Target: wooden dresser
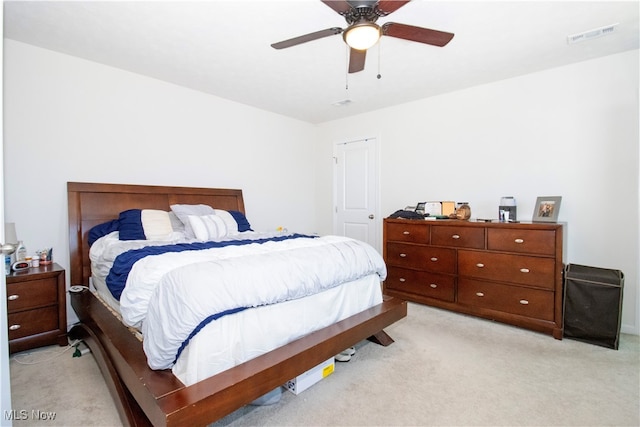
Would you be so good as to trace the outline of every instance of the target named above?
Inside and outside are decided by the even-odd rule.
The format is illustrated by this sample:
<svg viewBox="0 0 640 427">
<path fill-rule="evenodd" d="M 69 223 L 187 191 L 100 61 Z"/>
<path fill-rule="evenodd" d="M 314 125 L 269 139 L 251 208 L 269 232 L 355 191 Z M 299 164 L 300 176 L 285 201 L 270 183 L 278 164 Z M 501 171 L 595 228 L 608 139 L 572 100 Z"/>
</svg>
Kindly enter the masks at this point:
<svg viewBox="0 0 640 427">
<path fill-rule="evenodd" d="M 386 294 L 412 301 L 498 321 L 552 335 L 558 339 L 562 339 L 562 303 L 563 243 L 564 225 L 554 223 L 510 223 L 451 220 L 424 221 L 386 218 L 384 222 L 384 258 L 389 272 L 384 284 Z"/>
<path fill-rule="evenodd" d="M 8 333 L 10 354 L 51 344 L 67 345 L 66 295 L 65 290 L 65 270 L 56 263 L 33 268 L 23 272 L 12 273 L 6 277 L 7 289 Z"/>
</svg>

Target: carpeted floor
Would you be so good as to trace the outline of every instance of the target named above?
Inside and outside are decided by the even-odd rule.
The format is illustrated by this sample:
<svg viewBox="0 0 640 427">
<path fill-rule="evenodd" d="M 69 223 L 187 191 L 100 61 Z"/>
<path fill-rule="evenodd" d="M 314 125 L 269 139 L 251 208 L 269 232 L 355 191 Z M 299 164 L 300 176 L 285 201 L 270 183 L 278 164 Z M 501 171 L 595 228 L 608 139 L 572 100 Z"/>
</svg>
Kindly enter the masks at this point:
<svg viewBox="0 0 640 427">
<path fill-rule="evenodd" d="M 298 396 L 285 391 L 277 404 L 262 407 L 248 406 L 216 422 L 214 426 L 268 425 L 353 426 L 429 425 L 436 426 L 640 426 L 640 336 L 622 335 L 619 351 L 567 339 L 559 341 L 548 336 L 496 323 L 410 303 L 408 317 L 386 329 L 396 342 L 387 348 L 365 341 L 357 345 L 357 353 L 349 363 L 337 363 L 334 373 Z M 24 420 L 15 420 L 13 426 L 41 425 L 54 426 L 113 426 L 121 423 L 92 355 L 71 358 L 72 350 L 52 358 L 64 349 L 58 347 L 49 347 L 42 351 L 33 352 L 29 358 L 42 363 L 24 365 L 11 358 L 12 403 L 16 415 L 27 414 Z M 55 412 L 55 420 L 36 420 L 37 413 Z"/>
</svg>

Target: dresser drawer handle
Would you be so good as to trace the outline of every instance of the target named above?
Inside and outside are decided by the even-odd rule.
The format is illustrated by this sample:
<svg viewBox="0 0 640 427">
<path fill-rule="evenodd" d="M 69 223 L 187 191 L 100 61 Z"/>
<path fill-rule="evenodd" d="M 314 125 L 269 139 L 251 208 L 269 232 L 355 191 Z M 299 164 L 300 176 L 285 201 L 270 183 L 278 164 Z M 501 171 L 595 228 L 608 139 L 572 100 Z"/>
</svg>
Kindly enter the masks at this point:
<svg viewBox="0 0 640 427">
<path fill-rule="evenodd" d="M 523 299 L 518 302 L 523 305 L 528 305 L 529 303 L 529 301 L 524 299 Z"/>
<path fill-rule="evenodd" d="M 479 268 L 484 268 L 485 265 L 482 263 L 478 263 L 475 265 Z"/>
<path fill-rule="evenodd" d="M 404 283 L 405 281 L 406 283 L 406 279 L 404 278 L 399 278 L 399 281 Z"/>
<path fill-rule="evenodd" d="M 520 272 L 524 273 L 528 273 L 531 271 L 527 268 L 522 268 L 521 267 Z"/>
<path fill-rule="evenodd" d="M 482 292 L 476 292 L 476 296 L 480 297 L 484 297 L 484 293 Z"/>
<path fill-rule="evenodd" d="M 403 231 L 404 236 L 405 235 L 409 235 L 411 233 L 408 231 Z"/>
<path fill-rule="evenodd" d="M 518 238 L 514 240 L 514 242 L 519 244 L 524 243 L 524 240 L 520 238 Z"/>
<path fill-rule="evenodd" d="M 20 329 L 21 325 L 17 324 L 16 324 L 9 326 L 9 330 L 12 331 L 14 331 Z"/>
<path fill-rule="evenodd" d="M 8 296 L 8 300 L 11 301 L 17 300 L 19 297 L 19 295 L 17 295 L 13 294 L 13 295 Z"/>
<path fill-rule="evenodd" d="M 434 289 L 437 288 L 437 284 L 431 283 L 429 286 Z"/>
<path fill-rule="evenodd" d="M 399 256 L 403 258 L 408 256 L 406 255 L 408 254 L 403 253 L 400 253 Z"/>
<path fill-rule="evenodd" d="M 437 262 L 438 260 L 438 258 L 436 257 L 432 257 L 429 259 L 433 262 Z"/>
<path fill-rule="evenodd" d="M 451 236 L 453 237 L 451 238 L 455 239 L 459 239 L 460 237 L 460 235 L 455 234 Z"/>
</svg>

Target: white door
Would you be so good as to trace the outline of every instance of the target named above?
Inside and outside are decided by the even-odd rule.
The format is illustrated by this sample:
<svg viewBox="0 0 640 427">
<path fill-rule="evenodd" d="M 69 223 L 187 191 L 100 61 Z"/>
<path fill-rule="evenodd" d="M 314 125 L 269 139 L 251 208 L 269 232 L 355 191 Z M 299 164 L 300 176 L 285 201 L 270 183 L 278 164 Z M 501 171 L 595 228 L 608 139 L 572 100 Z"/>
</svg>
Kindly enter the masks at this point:
<svg viewBox="0 0 640 427">
<path fill-rule="evenodd" d="M 334 233 L 364 241 L 380 251 L 380 236 L 381 223 L 379 219 L 378 182 L 378 146 L 375 137 L 335 144 L 335 198 L 334 221 Z"/>
</svg>

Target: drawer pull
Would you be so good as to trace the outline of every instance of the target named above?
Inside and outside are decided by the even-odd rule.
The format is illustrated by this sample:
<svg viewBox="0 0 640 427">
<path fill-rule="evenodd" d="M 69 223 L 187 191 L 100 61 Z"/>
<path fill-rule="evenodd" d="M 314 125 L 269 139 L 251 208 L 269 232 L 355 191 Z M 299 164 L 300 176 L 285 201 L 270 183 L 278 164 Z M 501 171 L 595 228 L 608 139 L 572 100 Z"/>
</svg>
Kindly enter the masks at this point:
<svg viewBox="0 0 640 427">
<path fill-rule="evenodd" d="M 19 324 L 16 324 L 9 326 L 9 330 L 12 331 L 14 331 L 20 329 L 21 325 Z"/>
<path fill-rule="evenodd" d="M 404 236 L 405 235 L 409 235 L 411 233 L 408 231 L 403 231 Z"/>
<path fill-rule="evenodd" d="M 483 268 L 485 265 L 482 263 L 478 263 L 475 265 L 479 268 Z"/>
<path fill-rule="evenodd" d="M 429 259 L 433 262 L 437 262 L 438 260 L 438 258 L 436 257 L 432 257 Z"/>
<path fill-rule="evenodd" d="M 522 268 L 521 267 L 520 272 L 524 273 L 528 273 L 531 271 L 527 268 Z"/>
<path fill-rule="evenodd" d="M 399 256 L 403 258 L 408 256 L 406 255 L 408 254 L 403 253 L 400 253 Z"/>
<path fill-rule="evenodd" d="M 437 288 L 437 284 L 431 283 L 429 286 L 434 289 Z"/>
<path fill-rule="evenodd" d="M 451 236 L 453 237 L 451 238 L 455 239 L 459 239 L 460 237 L 460 235 L 455 234 Z"/>
<path fill-rule="evenodd" d="M 11 301 L 17 300 L 19 297 L 19 295 L 17 295 L 13 294 L 13 295 L 8 296 L 8 300 Z"/>
<path fill-rule="evenodd" d="M 476 296 L 480 297 L 484 297 L 484 293 L 482 292 L 476 292 Z"/>
<path fill-rule="evenodd" d="M 399 278 L 399 281 L 404 283 L 405 281 L 406 283 L 406 279 L 404 278 Z"/>
<path fill-rule="evenodd" d="M 518 238 L 514 240 L 514 242 L 519 244 L 524 243 L 524 240 L 520 238 Z"/>
<path fill-rule="evenodd" d="M 520 304 L 524 305 L 528 305 L 529 303 L 529 301 L 524 299 L 523 299 L 519 301 L 520 303 Z"/>
</svg>

